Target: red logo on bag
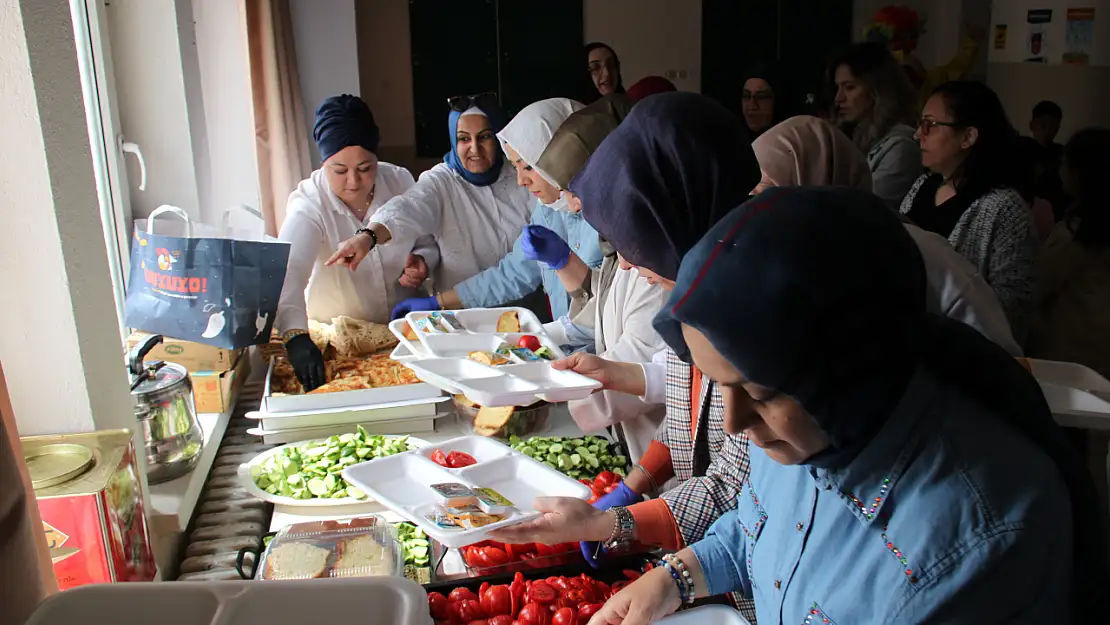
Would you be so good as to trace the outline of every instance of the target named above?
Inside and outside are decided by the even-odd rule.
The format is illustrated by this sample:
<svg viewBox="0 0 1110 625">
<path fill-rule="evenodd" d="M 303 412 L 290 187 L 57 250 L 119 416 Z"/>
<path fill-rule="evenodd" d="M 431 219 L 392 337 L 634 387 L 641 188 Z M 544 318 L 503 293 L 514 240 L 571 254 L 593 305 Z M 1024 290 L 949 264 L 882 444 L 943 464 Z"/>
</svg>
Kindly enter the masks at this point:
<svg viewBox="0 0 1110 625">
<path fill-rule="evenodd" d="M 173 264 L 179 262 L 180 251 L 176 250 L 172 252 L 165 248 L 158 248 L 155 250 L 158 266 L 163 271 L 171 271 Z"/>
</svg>

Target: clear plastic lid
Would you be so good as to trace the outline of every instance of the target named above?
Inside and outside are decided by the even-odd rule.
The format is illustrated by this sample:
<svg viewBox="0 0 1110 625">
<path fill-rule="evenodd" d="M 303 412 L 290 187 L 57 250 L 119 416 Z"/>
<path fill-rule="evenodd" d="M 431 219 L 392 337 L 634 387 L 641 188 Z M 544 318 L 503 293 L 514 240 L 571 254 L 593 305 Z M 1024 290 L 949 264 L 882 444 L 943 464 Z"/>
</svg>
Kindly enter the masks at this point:
<svg viewBox="0 0 1110 625">
<path fill-rule="evenodd" d="M 352 519 L 329 521 L 317 521 L 295 524 L 281 530 L 271 541 L 263 555 L 258 580 L 294 580 L 318 578 L 341 578 L 387 576 L 404 577 L 404 557 L 402 548 L 395 539 L 392 528 L 378 515 Z"/>
</svg>

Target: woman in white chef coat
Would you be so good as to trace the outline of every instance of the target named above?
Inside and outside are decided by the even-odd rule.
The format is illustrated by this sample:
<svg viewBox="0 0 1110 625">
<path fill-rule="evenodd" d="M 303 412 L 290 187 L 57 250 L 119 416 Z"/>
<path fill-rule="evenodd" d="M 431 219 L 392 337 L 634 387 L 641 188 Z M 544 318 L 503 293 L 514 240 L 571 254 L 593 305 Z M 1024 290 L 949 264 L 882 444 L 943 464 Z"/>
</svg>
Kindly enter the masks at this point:
<svg viewBox="0 0 1110 625">
<path fill-rule="evenodd" d="M 288 267 L 275 324 L 282 331 L 289 359 L 306 392 L 325 383 L 323 356 L 308 335 L 308 319 L 328 322 L 340 315 L 387 324 L 393 305 L 415 294 L 440 256 L 431 236 L 415 238 L 407 243 L 378 249 L 362 265 L 349 271 L 324 265 L 336 247 L 360 229 L 366 228 L 369 220 L 390 199 L 410 189 L 415 183 L 407 169 L 377 160 L 379 131 L 369 106 L 358 97 L 346 94 L 327 98 L 316 111 L 314 135 L 323 164 L 291 194 L 279 238 L 291 244 Z"/>
<path fill-rule="evenodd" d="M 339 245 L 327 264 L 345 266 L 356 271 L 373 248 L 411 247 L 423 235 L 433 235 L 438 245 L 441 260 L 432 273 L 435 293 L 449 291 L 462 281 L 496 265 L 507 254 L 529 220 L 533 200 L 527 188 L 517 185 L 514 167 L 505 161 L 496 135 L 505 125 L 505 119 L 493 93 L 449 98 L 450 109 L 448 124 L 452 147 L 442 162 L 422 174 L 411 189 L 387 202 L 370 219 L 368 227 Z"/>
</svg>

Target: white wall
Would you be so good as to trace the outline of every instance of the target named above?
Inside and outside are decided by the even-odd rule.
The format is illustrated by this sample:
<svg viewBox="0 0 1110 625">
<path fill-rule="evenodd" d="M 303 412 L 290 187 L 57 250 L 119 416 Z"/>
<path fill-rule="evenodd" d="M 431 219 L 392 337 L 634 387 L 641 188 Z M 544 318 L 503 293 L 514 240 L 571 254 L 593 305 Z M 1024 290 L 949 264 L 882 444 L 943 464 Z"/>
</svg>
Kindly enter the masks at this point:
<svg viewBox="0 0 1110 625">
<path fill-rule="evenodd" d="M 298 69 L 306 119 L 305 124 L 310 141 L 313 166 L 318 167 L 320 163 L 318 150 L 311 140 L 315 109 L 326 97 L 344 93 L 360 95 L 358 42 L 356 34 L 355 0 L 290 0 Z"/>
<path fill-rule="evenodd" d="M 701 92 L 701 20 L 702 2 L 697 0 L 584 0 L 583 11 L 585 41 L 601 41 L 611 46 L 621 59 L 623 84 L 628 87 L 647 75 L 660 75 L 669 78 L 680 90 Z"/>
<path fill-rule="evenodd" d="M 127 386 L 96 189 L 68 0 L 5 0 L 0 5 L 0 99 L 4 112 L 0 119 L 4 147 L 0 152 L 0 205 L 8 209 L 9 225 L 0 230 L 0 267 L 4 288 L 3 305 L 0 309 L 0 355 L 21 435 L 85 432 L 105 428 L 134 427 L 133 408 Z"/>
<path fill-rule="evenodd" d="M 1004 3 L 996 2 L 992 13 L 990 62 L 988 72 L 988 83 L 1000 95 L 1012 123 L 1026 135 L 1032 107 L 1040 100 L 1050 99 L 1059 103 L 1064 112 L 1062 127 L 1057 141 L 1064 142 L 1077 130 L 1088 126 L 1110 126 L 1110 0 L 1087 0 L 1078 6 L 1095 7 L 1094 38 L 1090 66 L 1061 65 L 1066 32 L 1066 10 L 1077 5 L 1064 0 L 1008 0 Z M 1029 9 L 1053 9 L 1052 21 L 1047 25 L 1045 44 L 1048 63 L 1027 63 L 1022 61 L 1029 56 L 1027 13 Z M 1005 48 L 996 50 L 993 44 L 994 27 L 1001 24 L 1007 25 Z"/>
</svg>

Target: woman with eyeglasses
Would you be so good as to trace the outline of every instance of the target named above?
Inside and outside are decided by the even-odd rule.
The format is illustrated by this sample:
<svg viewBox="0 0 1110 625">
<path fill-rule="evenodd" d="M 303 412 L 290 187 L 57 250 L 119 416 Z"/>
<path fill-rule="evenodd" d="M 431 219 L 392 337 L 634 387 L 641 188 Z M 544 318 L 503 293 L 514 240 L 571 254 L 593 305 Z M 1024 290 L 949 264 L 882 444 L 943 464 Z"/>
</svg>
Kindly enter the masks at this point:
<svg viewBox="0 0 1110 625">
<path fill-rule="evenodd" d="M 1018 137 L 993 89 L 980 82 L 954 81 L 940 86 L 926 102 L 915 136 L 921 144 L 922 163 L 928 170 L 914 184 L 901 205 L 901 212 L 922 228 L 947 238 L 954 248 L 972 263 L 995 292 L 1005 311 L 1015 338 L 1023 344 L 1030 326 L 1037 287 L 1036 257 L 1038 242 L 1030 210 L 1018 190 L 1024 182 L 1019 179 L 1022 168 L 1013 164 Z"/>
<path fill-rule="evenodd" d="M 535 165 L 557 128 L 574 112 L 582 108 L 580 103 L 564 98 L 553 98 L 533 103 L 521 110 L 497 136 L 511 165 L 516 171 L 518 184 L 535 198 L 528 226 L 520 231 L 511 250 L 496 264 L 458 283 L 453 289 L 441 291 L 434 297 L 409 299 L 395 306 L 392 317 L 399 318 L 413 311 L 420 311 L 497 306 L 523 298 L 542 286 L 552 315 L 557 318 L 566 314 L 569 306 L 569 296 L 556 272 L 569 263 L 572 256 L 589 267 L 600 266 L 602 258 L 595 231 L 575 212 L 570 210 L 567 200 L 550 180 L 550 176 Z"/>
<path fill-rule="evenodd" d="M 495 93 L 449 98 L 448 129 L 452 147 L 441 162 L 422 174 L 410 189 L 382 205 L 366 224 L 338 246 L 327 262 L 327 266 L 340 265 L 355 271 L 367 259 L 374 261 L 393 246 L 406 247 L 427 234 L 434 237 L 440 253 L 440 262 L 431 275 L 436 290 L 445 291 L 455 288 L 459 283 L 495 265 L 509 252 L 530 216 L 531 198 L 527 189 L 517 185 L 513 168 L 504 158 L 496 136 L 506 123 Z M 416 289 L 430 273 L 420 263 L 409 262 L 400 277 L 402 286 Z"/>
<path fill-rule="evenodd" d="M 274 325 L 283 333 L 290 362 L 306 393 L 325 383 L 323 356 L 308 334 L 309 320 L 331 323 L 334 317 L 346 316 L 378 323 L 387 323 L 393 305 L 417 293 L 420 282 L 405 279 L 404 271 L 425 272 L 437 265 L 440 252 L 429 234 L 378 251 L 374 261 L 345 272 L 324 266 L 336 247 L 367 223 L 392 199 L 411 189 L 415 181 L 407 169 L 378 160 L 379 129 L 368 105 L 358 97 L 346 94 L 327 98 L 317 109 L 313 134 L 322 159 L 322 166 L 301 182 L 288 199 L 287 212 L 278 237 L 291 245 L 288 267 Z"/>
<path fill-rule="evenodd" d="M 583 90 L 582 101 L 586 103 L 591 103 L 601 97 L 615 93 L 624 93 L 625 89 L 622 80 L 620 60 L 615 52 L 609 45 L 599 42 L 592 42 L 583 47 L 586 59 L 589 83 Z"/>
<path fill-rule="evenodd" d="M 912 125 L 917 117 L 917 95 L 908 77 L 883 43 L 858 43 L 848 47 L 833 57 L 828 67 L 827 78 L 830 90 L 835 94 L 833 117 L 837 124 L 866 156 L 873 180 L 873 190 L 891 209 L 897 209 L 908 191 L 921 172 L 921 156 Z"/>
<path fill-rule="evenodd" d="M 779 71 L 777 64 L 766 62 L 757 62 L 748 69 L 741 84 L 741 100 L 743 117 L 753 141 L 769 128 L 793 115 L 791 97 L 787 90 L 786 82 Z"/>
</svg>

